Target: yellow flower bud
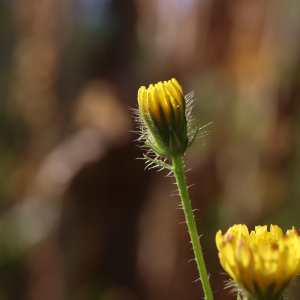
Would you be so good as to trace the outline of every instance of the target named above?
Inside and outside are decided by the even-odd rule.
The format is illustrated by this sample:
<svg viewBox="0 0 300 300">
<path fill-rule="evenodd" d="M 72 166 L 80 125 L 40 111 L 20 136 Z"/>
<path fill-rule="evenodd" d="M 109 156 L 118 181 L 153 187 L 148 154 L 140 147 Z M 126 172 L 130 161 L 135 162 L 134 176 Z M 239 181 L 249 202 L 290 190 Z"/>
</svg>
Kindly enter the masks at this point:
<svg viewBox="0 0 300 300">
<path fill-rule="evenodd" d="M 216 242 L 219 253 L 220 262 L 225 271 L 234 279 L 236 283 L 245 293 L 249 299 L 270 300 L 277 300 L 282 299 L 282 294 L 288 285 L 293 281 L 300 271 L 300 239 L 295 228 L 288 230 L 286 236 L 278 226 L 271 225 L 270 232 L 267 231 L 267 226 L 256 226 L 254 231 L 249 234 L 248 229 L 246 225 L 235 225 L 229 229 L 224 236 L 220 230 L 216 235 Z"/>
<path fill-rule="evenodd" d="M 157 154 L 163 157 L 183 155 L 188 147 L 194 140 L 197 133 L 197 129 L 193 137 L 191 137 L 187 130 L 186 107 L 186 100 L 183 95 L 181 87 L 175 78 L 168 81 L 160 82 L 154 85 L 151 84 L 147 90 L 143 85 L 138 92 L 138 101 L 141 125 L 144 136 L 145 136 L 147 145 Z"/>
</svg>

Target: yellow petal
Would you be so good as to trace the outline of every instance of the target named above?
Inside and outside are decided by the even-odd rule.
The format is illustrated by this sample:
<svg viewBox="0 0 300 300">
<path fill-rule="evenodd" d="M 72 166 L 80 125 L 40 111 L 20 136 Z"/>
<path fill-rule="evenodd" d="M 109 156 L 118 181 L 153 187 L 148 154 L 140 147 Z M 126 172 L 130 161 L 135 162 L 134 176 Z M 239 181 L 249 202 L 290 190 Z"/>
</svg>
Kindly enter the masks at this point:
<svg viewBox="0 0 300 300">
<path fill-rule="evenodd" d="M 216 235 L 216 244 L 219 251 L 220 251 L 220 246 L 223 239 L 222 231 L 220 230 L 219 230 Z"/>
<path fill-rule="evenodd" d="M 157 101 L 158 96 L 156 91 L 155 88 L 153 89 L 148 89 L 147 93 L 148 103 L 148 107 L 149 111 L 155 120 L 161 125 L 162 125 L 162 121 L 160 115 L 160 110 L 159 101 Z"/>
<path fill-rule="evenodd" d="M 283 237 L 283 233 L 281 229 L 281 228 L 276 225 L 271 225 L 270 230 L 270 232 L 274 235 L 277 240 L 282 238 Z"/>
<path fill-rule="evenodd" d="M 169 83 L 165 84 L 168 89 L 176 101 L 178 106 L 179 106 L 180 110 L 182 114 L 185 114 L 185 101 L 182 92 L 181 88 L 179 89 L 173 81 L 169 81 L 167 82 Z"/>
<path fill-rule="evenodd" d="M 143 90 L 147 89 L 143 86 L 138 90 L 138 100 L 139 108 L 142 109 L 142 94 Z"/>
<path fill-rule="evenodd" d="M 182 89 L 180 85 L 176 79 L 174 77 L 171 81 L 173 82 L 180 91 L 183 96 L 183 94 Z"/>
<path fill-rule="evenodd" d="M 243 282 L 243 286 L 248 290 L 253 290 L 255 289 L 254 282 L 254 259 L 253 254 L 251 248 L 246 245 L 243 243 L 244 244 L 240 244 L 239 248 L 237 250 L 237 255 L 239 263 L 240 272 L 241 282 Z"/>
<path fill-rule="evenodd" d="M 267 232 L 267 226 L 265 225 L 263 226 L 255 226 L 255 230 L 257 235 L 259 235 L 265 232 Z"/>
<path fill-rule="evenodd" d="M 158 89 L 158 92 L 161 106 L 168 122 L 170 125 L 170 121 L 173 110 L 173 108 L 170 102 L 168 94 L 167 94 L 165 86 L 161 84 Z"/>
</svg>

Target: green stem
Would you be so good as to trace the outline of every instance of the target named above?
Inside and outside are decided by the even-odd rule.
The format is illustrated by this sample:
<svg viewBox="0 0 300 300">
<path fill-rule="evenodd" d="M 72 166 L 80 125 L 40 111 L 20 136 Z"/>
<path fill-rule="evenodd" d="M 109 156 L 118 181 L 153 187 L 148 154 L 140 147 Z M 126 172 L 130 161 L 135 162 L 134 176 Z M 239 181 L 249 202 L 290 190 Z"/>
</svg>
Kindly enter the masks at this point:
<svg viewBox="0 0 300 300">
<path fill-rule="evenodd" d="M 179 191 L 188 228 L 193 247 L 194 252 L 196 261 L 198 268 L 206 300 L 213 300 L 213 297 L 206 269 L 202 251 L 194 217 L 193 212 L 190 201 L 187 187 L 185 178 L 185 174 L 183 166 L 182 159 L 179 155 L 175 157 L 172 157 L 173 166 L 173 170 L 177 183 Z"/>
</svg>

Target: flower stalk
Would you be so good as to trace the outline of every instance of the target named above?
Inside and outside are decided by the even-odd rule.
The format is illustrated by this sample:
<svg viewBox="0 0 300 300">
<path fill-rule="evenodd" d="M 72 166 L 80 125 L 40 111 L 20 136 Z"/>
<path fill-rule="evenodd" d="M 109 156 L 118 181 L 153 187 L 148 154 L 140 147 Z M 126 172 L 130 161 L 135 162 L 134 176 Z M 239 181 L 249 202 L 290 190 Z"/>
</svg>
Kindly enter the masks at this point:
<svg viewBox="0 0 300 300">
<path fill-rule="evenodd" d="M 182 156 L 175 156 L 177 157 L 172 156 L 173 169 L 182 203 L 182 205 L 186 220 L 194 252 L 195 258 L 200 276 L 206 300 L 213 300 L 213 298 L 211 289 L 207 273 L 202 251 L 199 237 L 194 217 L 192 208 L 189 197 L 185 176 L 182 160 Z"/>
</svg>

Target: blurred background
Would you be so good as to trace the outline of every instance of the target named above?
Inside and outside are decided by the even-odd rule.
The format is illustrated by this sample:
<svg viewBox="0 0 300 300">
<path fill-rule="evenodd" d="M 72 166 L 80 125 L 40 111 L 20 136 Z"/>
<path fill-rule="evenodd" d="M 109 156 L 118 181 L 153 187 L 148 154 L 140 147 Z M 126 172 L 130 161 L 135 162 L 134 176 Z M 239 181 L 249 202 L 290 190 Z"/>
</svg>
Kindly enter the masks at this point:
<svg viewBox="0 0 300 300">
<path fill-rule="evenodd" d="M 184 93 L 195 92 L 195 114 L 199 128 L 213 122 L 203 129 L 197 142 L 186 154 L 187 181 L 191 186 L 190 193 L 199 231 L 215 300 L 236 299 L 224 287 L 224 281 L 229 279 L 220 266 L 215 243 L 215 234 L 220 228 L 224 233 L 232 224 L 245 223 L 252 231 L 255 225 L 276 224 L 286 230 L 294 225 L 299 231 L 300 193 L 300 2 L 295 0 L 43 0 L 0 0 L 0 268 L 0 300 L 194 300 L 204 298 L 202 290 L 193 256 L 182 211 L 178 209 L 179 196 L 170 196 L 175 189 L 174 178 L 165 178 L 167 171 L 144 170 L 143 153 L 137 146 L 136 126 L 129 108 L 137 108 L 137 92 L 140 86 L 176 78 L 182 86 Z M 290 290 L 296 299 L 300 291 L 300 282 Z"/>
</svg>

